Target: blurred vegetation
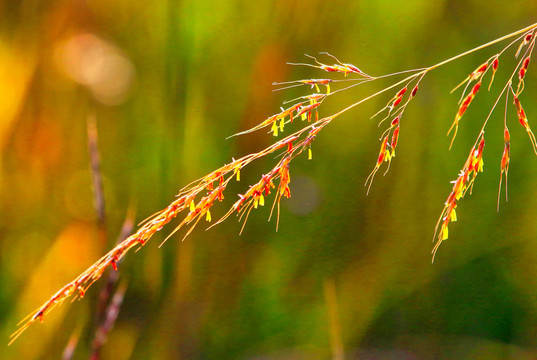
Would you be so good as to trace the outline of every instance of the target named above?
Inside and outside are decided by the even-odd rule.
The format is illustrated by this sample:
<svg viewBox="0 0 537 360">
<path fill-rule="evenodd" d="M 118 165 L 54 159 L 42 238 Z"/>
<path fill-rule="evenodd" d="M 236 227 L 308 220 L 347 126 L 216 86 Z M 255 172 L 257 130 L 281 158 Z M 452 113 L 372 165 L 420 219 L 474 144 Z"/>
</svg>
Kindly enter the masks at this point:
<svg viewBox="0 0 537 360">
<path fill-rule="evenodd" d="M 501 110 L 495 115 L 488 131 L 485 173 L 478 178 L 472 196 L 465 198 L 458 209 L 459 222 L 451 225 L 449 241 L 442 245 L 433 266 L 430 262 L 434 225 L 461 166 L 494 99 L 495 91 L 474 104 L 463 120 L 452 151 L 446 133 L 457 109 L 458 96 L 448 92 L 481 62 L 501 49 L 503 45 L 474 54 L 428 75 L 406 113 L 396 157 L 387 176 L 376 178 L 368 198 L 362 185 L 377 159 L 379 130 L 376 121 L 368 118 L 389 100 L 381 97 L 343 116 L 321 134 L 313 146 L 313 161 L 297 160 L 292 167 L 292 197 L 283 205 L 278 233 L 265 208 L 252 213 L 241 237 L 234 217 L 206 233 L 201 226 L 183 243 L 179 233 L 158 250 L 166 231 L 122 263 L 121 276 L 129 282 L 119 317 L 102 352 L 102 359 L 336 359 L 344 351 L 346 359 L 534 359 L 537 343 L 537 283 L 536 160 L 526 136 L 511 113 L 512 160 L 509 175 L 509 201 L 496 210 L 503 127 Z M 0 235 L 0 335 L 6 344 L 18 321 L 113 246 L 129 206 L 135 206 L 138 221 L 168 205 L 181 187 L 231 159 L 261 149 L 274 139 L 261 133 L 225 140 L 227 136 L 250 127 L 276 112 L 283 101 L 303 94 L 298 90 L 272 92 L 272 82 L 320 76 L 311 68 L 286 66 L 287 61 L 304 61 L 303 55 L 327 51 L 375 75 L 427 66 L 535 22 L 536 1 L 442 1 L 201 0 L 136 2 L 123 0 L 105 1 L 4 0 L 0 2 Z M 2 359 L 58 359 L 73 333 L 82 333 L 74 359 L 88 359 L 99 287 L 97 283 L 84 300 L 62 306 L 0 353 Z M 105 193 L 107 244 L 99 243 L 88 152 L 86 119 L 89 113 L 96 116 Z M 347 91 L 325 101 L 321 115 L 327 115 L 382 87 L 382 83 Z M 252 166 L 230 192 L 240 193 L 272 165 L 268 159 Z M 536 76 L 531 63 L 523 97 L 531 125 L 537 110 L 534 103 Z"/>
</svg>

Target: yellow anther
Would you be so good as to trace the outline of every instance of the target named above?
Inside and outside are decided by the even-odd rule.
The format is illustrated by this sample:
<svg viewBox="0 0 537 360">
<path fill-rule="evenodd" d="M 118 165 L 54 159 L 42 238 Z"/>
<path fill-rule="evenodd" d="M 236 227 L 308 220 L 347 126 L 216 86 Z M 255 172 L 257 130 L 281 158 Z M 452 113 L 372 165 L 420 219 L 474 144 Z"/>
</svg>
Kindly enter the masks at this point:
<svg viewBox="0 0 537 360">
<path fill-rule="evenodd" d="M 457 217 L 455 209 L 453 209 L 450 214 L 450 221 L 454 222 L 457 221 Z"/>
<path fill-rule="evenodd" d="M 277 122 L 273 122 L 273 124 L 271 128 L 272 132 L 273 130 L 273 135 L 276 136 L 278 136 L 278 127 L 276 123 Z"/>
<path fill-rule="evenodd" d="M 441 239 L 444 240 L 448 239 L 448 227 L 446 226 L 445 225 L 442 229 L 442 235 Z"/>
</svg>

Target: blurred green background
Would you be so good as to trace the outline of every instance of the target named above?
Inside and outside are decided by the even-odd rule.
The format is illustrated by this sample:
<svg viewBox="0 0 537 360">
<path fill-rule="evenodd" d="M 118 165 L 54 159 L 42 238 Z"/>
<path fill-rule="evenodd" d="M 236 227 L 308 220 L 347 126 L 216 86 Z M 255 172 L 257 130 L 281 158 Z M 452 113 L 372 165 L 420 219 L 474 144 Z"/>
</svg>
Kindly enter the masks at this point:
<svg viewBox="0 0 537 360">
<path fill-rule="evenodd" d="M 431 265 L 431 242 L 437 218 L 495 97 L 515 63 L 511 53 L 503 59 L 490 96 L 483 91 L 464 117 L 453 149 L 448 151 L 450 138 L 445 136 L 457 110 L 458 95 L 448 92 L 503 44 L 472 55 L 429 74 L 404 115 L 397 154 L 386 177 L 377 176 L 368 197 L 362 186 L 377 157 L 381 131 L 370 117 L 393 96 L 380 97 L 340 117 L 319 135 L 313 146 L 313 160 L 297 159 L 291 166 L 291 199 L 283 201 L 279 231 L 268 221 L 269 207 L 252 212 L 242 236 L 235 217 L 206 232 L 201 224 L 184 243 L 180 232 L 158 250 L 158 245 L 173 228 L 172 223 L 139 252 L 129 254 L 121 266 L 121 277 L 129 284 L 118 320 L 101 354 L 105 359 L 533 359 L 537 350 L 537 189 L 537 161 L 526 135 L 510 109 L 511 153 L 509 200 L 496 212 L 500 159 L 503 149 L 503 107 L 494 115 L 487 130 L 484 173 L 479 175 L 473 193 L 458 205 L 459 222 L 450 225 L 450 236 Z M 310 92 L 305 88 L 273 93 L 272 82 L 327 76 L 311 68 L 285 65 L 306 60 L 303 55 L 327 51 L 373 75 L 427 66 L 535 22 L 536 1 L 384 0 L 377 1 L 267 0 L 106 1 L 4 0 L 0 2 L 0 337 L 6 345 L 18 321 L 112 247 L 129 207 L 135 207 L 137 222 L 168 205 L 182 186 L 236 157 L 265 148 L 274 138 L 262 132 L 226 140 L 229 135 L 248 128 L 277 112 L 282 102 Z M 1 359 L 59 359 L 72 333 L 81 333 L 74 359 L 88 359 L 101 280 L 82 301 L 63 304 L 9 347 L 0 345 Z M 105 193 L 107 245 L 99 240 L 87 144 L 87 114 L 96 116 Z M 265 172 L 274 166 L 272 157 L 254 163 L 228 191 L 225 204 L 212 215 L 214 219 Z M 338 94 L 324 102 L 320 116 L 331 114 L 389 83 L 378 82 Z M 536 76 L 531 63 L 522 100 L 531 123 L 535 118 Z"/>
</svg>

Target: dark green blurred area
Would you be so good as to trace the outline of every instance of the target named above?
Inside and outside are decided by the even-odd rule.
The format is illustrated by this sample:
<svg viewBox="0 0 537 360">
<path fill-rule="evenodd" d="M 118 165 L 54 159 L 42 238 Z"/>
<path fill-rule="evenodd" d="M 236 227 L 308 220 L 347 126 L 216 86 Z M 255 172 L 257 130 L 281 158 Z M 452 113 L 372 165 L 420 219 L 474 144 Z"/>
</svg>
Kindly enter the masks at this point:
<svg viewBox="0 0 537 360">
<path fill-rule="evenodd" d="M 464 117 L 452 150 L 445 134 L 456 114 L 459 95 L 448 92 L 485 60 L 501 50 L 507 43 L 481 51 L 433 72 L 422 81 L 418 95 L 405 112 L 396 156 L 386 177 L 377 176 L 368 197 L 362 185 L 376 162 L 381 131 L 370 117 L 393 95 L 376 98 L 339 118 L 321 132 L 313 145 L 313 160 L 298 159 L 291 164 L 291 198 L 283 200 L 278 233 L 275 220 L 267 222 L 270 205 L 252 212 L 242 234 L 236 217 L 206 232 L 203 223 L 182 243 L 184 231 L 157 247 L 175 225 L 171 224 L 137 253 L 130 253 L 122 264 L 121 275 L 129 284 L 118 320 L 103 350 L 102 359 L 342 359 L 387 359 L 533 359 L 537 350 L 537 224 L 535 220 L 537 160 L 512 108 L 509 113 L 512 152 L 509 174 L 509 201 L 496 208 L 503 139 L 503 106 L 493 115 L 486 131 L 485 172 L 477 178 L 473 194 L 464 198 L 457 209 L 459 221 L 450 225 L 450 237 L 431 264 L 431 239 L 443 204 L 496 97 L 516 63 L 511 53 L 505 57 L 489 95 L 483 90 Z M 167 206 L 182 187 L 232 159 L 267 147 L 275 138 L 262 132 L 227 140 L 228 136 L 253 126 L 278 111 L 284 101 L 310 92 L 305 87 L 273 93 L 272 82 L 328 76 L 311 68 L 285 65 L 308 60 L 302 55 L 327 51 L 375 76 L 430 65 L 535 22 L 537 3 L 533 1 L 299 1 L 46 1 L 5 0 L 0 3 L 0 235 L 0 334 L 6 344 L 17 322 L 112 247 L 129 207 L 136 207 L 137 222 Z M 34 324 L 15 344 L 0 351 L 1 359 L 59 359 L 72 333 L 81 333 L 74 359 L 88 359 L 96 300 L 102 283 L 95 284 L 84 300 L 64 304 L 45 318 L 44 325 Z M 87 114 L 96 116 L 105 192 L 108 245 L 99 244 L 87 144 Z M 275 163 L 271 156 L 251 165 L 227 191 L 225 203 L 213 212 L 216 219 Z M 319 111 L 321 116 L 331 114 L 390 83 L 368 84 L 328 98 Z M 537 78 L 531 62 L 522 101 L 534 129 Z"/>
</svg>

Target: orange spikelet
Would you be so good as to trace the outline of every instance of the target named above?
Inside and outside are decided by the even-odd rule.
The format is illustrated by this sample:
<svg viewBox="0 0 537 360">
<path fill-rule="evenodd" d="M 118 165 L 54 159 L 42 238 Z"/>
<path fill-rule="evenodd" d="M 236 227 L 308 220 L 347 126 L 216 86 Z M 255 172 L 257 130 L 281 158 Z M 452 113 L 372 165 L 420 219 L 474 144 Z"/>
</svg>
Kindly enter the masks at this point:
<svg viewBox="0 0 537 360">
<path fill-rule="evenodd" d="M 519 71 L 519 80 L 523 80 L 526 74 L 528 66 L 529 66 L 530 59 L 531 59 L 529 55 L 528 57 L 526 57 Z"/>
<path fill-rule="evenodd" d="M 382 143 L 381 142 L 381 147 L 377 161 L 376 167 L 380 167 L 380 166 L 384 160 L 386 152 L 387 143 L 388 141 L 388 137 L 385 137 Z"/>
<path fill-rule="evenodd" d="M 415 96 L 417 93 L 418 89 L 418 85 L 416 85 L 413 89 L 410 96 L 411 98 L 415 97 Z"/>
<path fill-rule="evenodd" d="M 519 80 L 516 93 L 518 95 L 523 91 L 524 87 L 524 80 L 529 64 L 531 56 L 531 55 L 525 58 L 519 70 L 518 75 Z"/>
<path fill-rule="evenodd" d="M 506 186 L 505 195 L 506 201 L 508 200 L 507 183 L 508 170 L 509 166 L 510 158 L 510 136 L 509 131 L 506 126 L 504 129 L 504 149 L 501 160 L 501 168 L 499 186 L 498 190 L 497 211 L 499 211 L 499 207 L 501 191 L 503 177 L 505 173 L 505 180 Z"/>
<path fill-rule="evenodd" d="M 392 139 L 390 144 L 391 150 L 392 148 L 391 157 L 394 157 L 395 155 L 395 149 L 397 145 L 398 141 L 399 133 L 400 130 L 399 126 L 397 126 L 392 135 Z"/>
<path fill-rule="evenodd" d="M 517 112 L 518 119 L 520 123 L 524 128 L 528 134 L 531 143 L 535 154 L 537 155 L 537 141 L 534 134 L 531 129 L 529 124 L 524 110 L 520 102 L 519 98 L 515 95 L 514 96 L 514 101 Z"/>
<path fill-rule="evenodd" d="M 488 66 L 488 61 L 479 66 L 474 72 L 473 71 L 470 75 L 470 81 L 476 80 L 484 73 Z"/>
<path fill-rule="evenodd" d="M 368 194 L 373 181 L 375 175 L 384 161 L 390 161 L 391 159 L 391 155 L 387 149 L 388 141 L 388 136 L 385 136 L 382 142 L 377 160 L 377 161 L 374 168 L 366 180 L 364 186 L 368 186 L 367 194 Z"/>
<path fill-rule="evenodd" d="M 315 88 L 318 93 L 320 93 L 320 89 L 318 85 L 322 85 L 326 86 L 327 90 L 327 96 L 330 92 L 330 83 L 334 80 L 330 79 L 311 79 L 309 80 L 300 80 L 300 82 L 304 84 L 309 85 L 313 88 Z"/>
<path fill-rule="evenodd" d="M 454 128 L 454 132 L 453 137 L 450 146 L 450 150 L 454 140 L 457 134 L 459 122 L 463 115 L 464 114 L 479 90 L 481 85 L 481 80 L 475 84 L 470 93 L 465 98 L 460 106 L 455 119 L 452 125 L 446 134 L 449 135 Z"/>
<path fill-rule="evenodd" d="M 477 172 L 482 172 L 483 170 L 483 162 L 482 155 L 485 143 L 485 142 L 484 138 L 482 138 L 479 144 L 478 149 L 474 152 L 474 156 L 471 168 L 469 169 L 474 171 L 474 177 L 476 176 Z"/>
<path fill-rule="evenodd" d="M 492 73 L 491 79 L 489 85 L 488 90 L 490 90 L 492 84 L 497 70 L 499 66 L 499 61 L 498 54 L 494 59 L 491 66 L 493 72 Z"/>
<path fill-rule="evenodd" d="M 400 90 L 396 95 L 396 97 L 402 97 L 406 92 L 408 90 L 406 86 Z"/>
<path fill-rule="evenodd" d="M 391 147 L 394 148 L 397 146 L 399 134 L 400 129 L 399 126 L 394 130 L 394 132 L 392 136 Z"/>
<path fill-rule="evenodd" d="M 402 96 L 398 96 L 394 101 L 391 107 L 391 109 L 394 109 L 402 100 Z"/>
<path fill-rule="evenodd" d="M 311 111 L 317 108 L 322 103 L 315 103 L 305 106 L 302 107 L 297 111 L 296 116 L 301 116 L 304 121 L 307 118 L 309 122 L 311 119 Z"/>
<path fill-rule="evenodd" d="M 509 165 L 510 157 L 509 158 L 510 148 L 509 143 L 506 143 L 505 146 L 501 161 L 501 172 L 504 173 L 505 171 L 506 175 L 508 170 Z"/>
<path fill-rule="evenodd" d="M 523 41 L 519 46 L 515 55 L 516 58 L 518 58 L 518 56 L 520 53 L 523 47 L 527 45 L 529 43 L 533 36 L 532 33 L 530 33 L 525 36 Z"/>
</svg>

